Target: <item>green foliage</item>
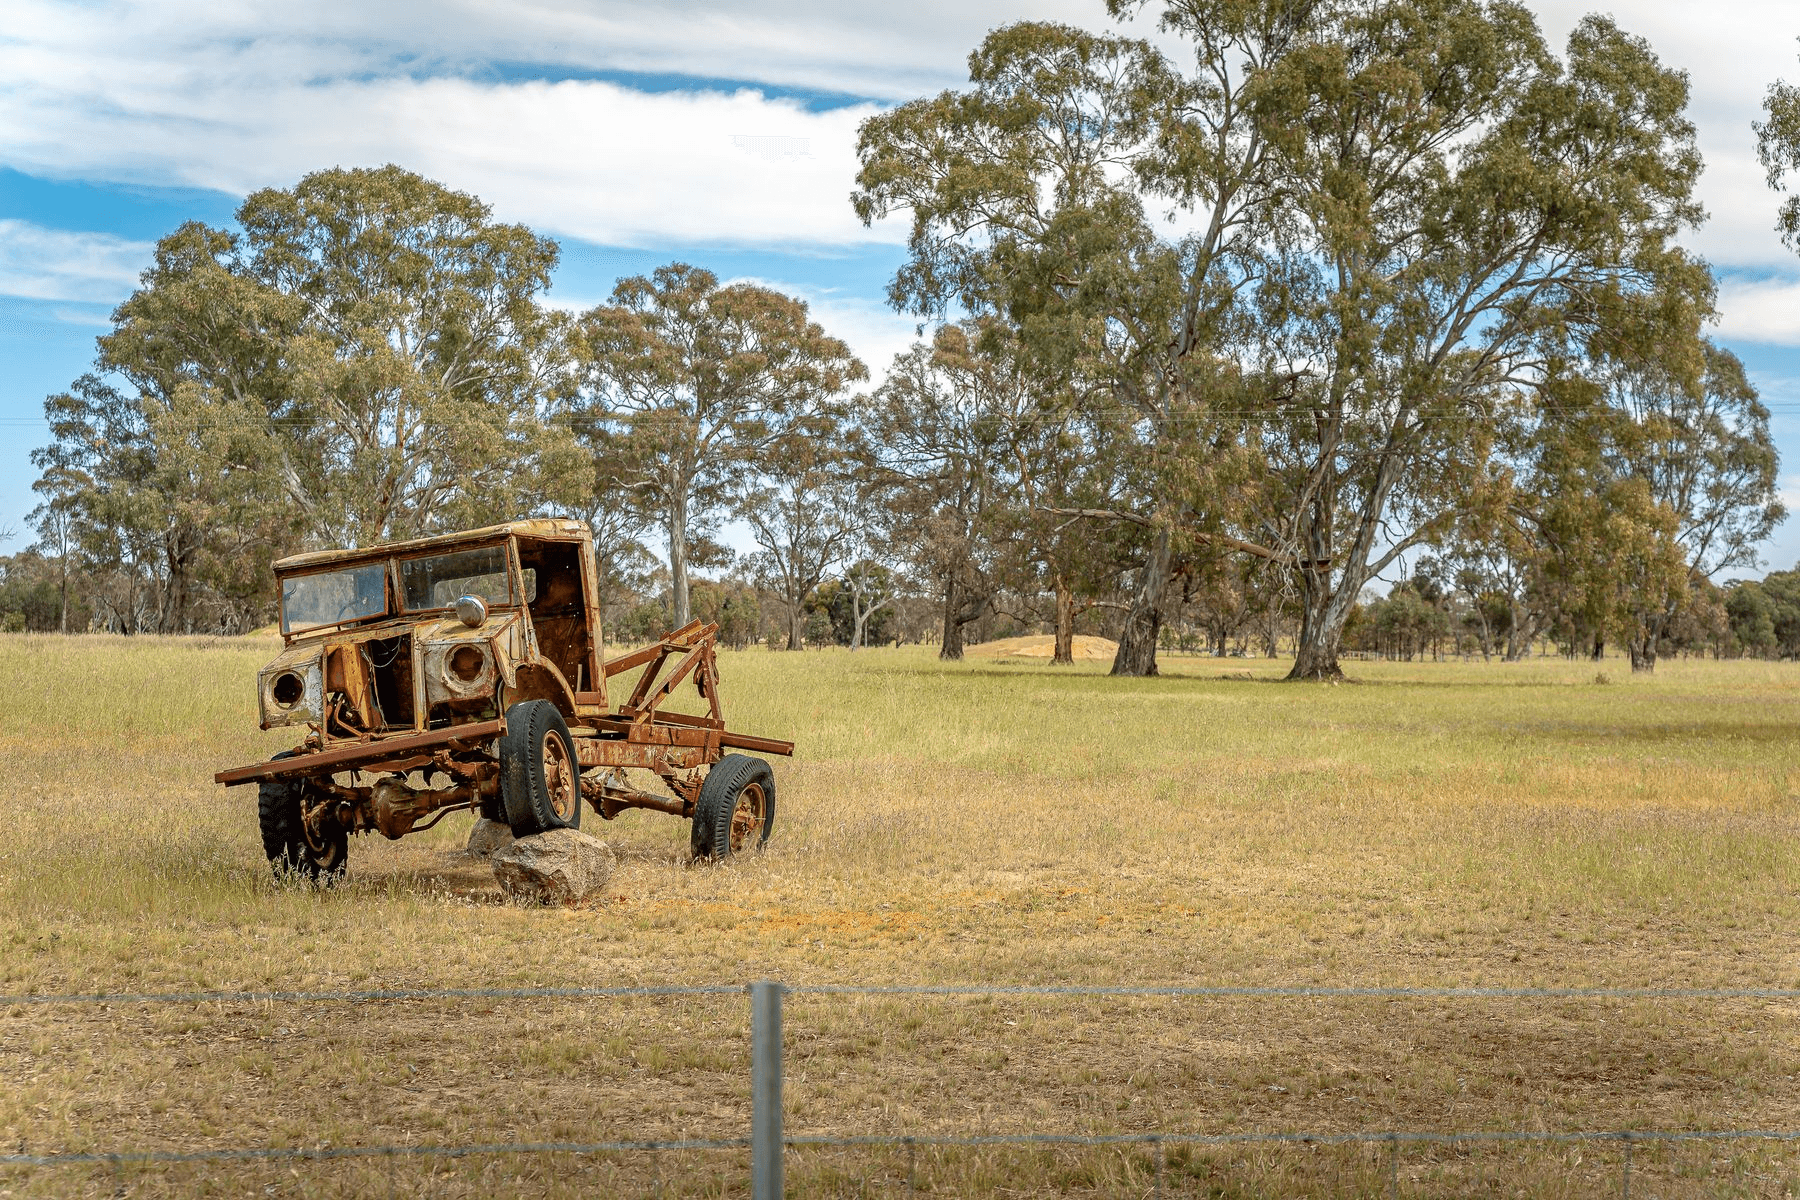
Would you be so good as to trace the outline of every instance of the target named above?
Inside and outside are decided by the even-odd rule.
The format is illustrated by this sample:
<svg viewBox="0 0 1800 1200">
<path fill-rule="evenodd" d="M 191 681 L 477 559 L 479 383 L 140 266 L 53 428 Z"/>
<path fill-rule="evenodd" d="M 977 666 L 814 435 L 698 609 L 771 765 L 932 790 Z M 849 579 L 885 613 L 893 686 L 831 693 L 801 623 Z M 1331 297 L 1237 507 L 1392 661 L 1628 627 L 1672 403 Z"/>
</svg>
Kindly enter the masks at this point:
<svg viewBox="0 0 1800 1200">
<path fill-rule="evenodd" d="M 1732 638 L 1738 652 L 1755 657 L 1791 659 L 1800 658 L 1800 566 L 1790 570 L 1773 572 L 1761 580 L 1734 581 L 1726 586 L 1724 604 Z"/>
<path fill-rule="evenodd" d="M 773 593 L 789 616 L 788 650 L 800 650 L 802 616 L 821 580 L 858 542 L 869 523 L 857 479 L 857 463 L 862 454 L 841 410 L 833 404 L 794 420 L 782 434 L 769 441 L 760 457 L 758 476 L 745 478 L 736 489 L 733 506 L 759 548 L 745 564 L 762 586 Z"/>
<path fill-rule="evenodd" d="M 38 554 L 25 552 L 0 559 L 0 625 L 10 632 L 53 631 L 59 629 L 61 606 L 56 568 Z"/>
<path fill-rule="evenodd" d="M 1763 107 L 1767 120 L 1752 123 L 1758 138 L 1758 156 L 1767 173 L 1767 182 L 1772 189 L 1781 190 L 1786 176 L 1800 170 L 1800 86 L 1778 81 L 1769 87 Z M 1788 192 L 1779 210 L 1776 227 L 1789 247 L 1800 253 L 1800 194 Z"/>
<path fill-rule="evenodd" d="M 864 123 L 856 209 L 865 220 L 910 212 L 909 258 L 890 292 L 897 306 L 932 314 L 954 303 L 1003 324 L 1038 359 L 1081 379 L 1080 391 L 1129 416 L 1139 442 L 1115 518 L 1148 529 L 1140 590 L 1124 639 L 1154 641 L 1163 581 L 1182 537 L 1252 553 L 1293 572 L 1304 600 L 1298 677 L 1332 677 L 1341 628 L 1363 583 L 1409 549 L 1444 537 L 1484 482 L 1488 450 L 1517 409 L 1514 393 L 1539 385 L 1557 354 L 1588 357 L 1662 344 L 1696 359 L 1698 321 L 1710 303 L 1711 278 L 1671 240 L 1701 216 L 1691 192 L 1699 167 L 1684 78 L 1604 18 L 1581 22 L 1559 63 L 1522 6 L 1473 0 L 1368 0 L 1336 5 L 1269 3 L 1168 4 L 1162 26 L 1197 56 L 1186 74 L 1148 43 L 1029 21 L 993 32 L 971 57 L 970 88 L 910 103 Z M 1156 220 L 1172 210 L 1195 232 L 1177 237 Z"/>
<path fill-rule="evenodd" d="M 1432 649 L 1441 654 L 1446 638 L 1454 645 L 1451 615 L 1442 604 L 1443 594 L 1431 594 L 1434 590 L 1428 581 L 1415 579 L 1398 584 L 1384 597 L 1359 604 L 1346 624 L 1345 643 L 1349 649 L 1375 653 L 1385 658 L 1410 661 Z"/>
<path fill-rule="evenodd" d="M 843 580 L 828 580 L 816 590 L 807 605 L 808 613 L 824 613 L 829 623 L 831 639 L 836 645 L 853 646 L 856 633 L 856 599 L 849 583 Z M 893 584 L 891 573 L 877 564 L 865 564 L 855 567 L 868 590 L 863 600 L 865 609 L 890 597 Z M 866 619 L 862 633 L 862 645 L 881 645 L 894 640 L 895 616 L 892 607 L 877 607 Z"/>
<path fill-rule="evenodd" d="M 315 172 L 290 190 L 259 190 L 238 209 L 239 234 L 188 222 L 158 243 L 154 262 L 100 339 L 96 370 L 45 403 L 54 442 L 34 454 L 43 503 L 33 515 L 42 541 L 103 582 L 94 592 L 100 620 L 121 631 L 250 627 L 268 616 L 271 559 L 297 548 L 349 546 L 510 517 L 584 494 L 573 445 L 549 416 L 567 383 L 567 320 L 538 303 L 557 257 L 556 245 L 520 226 L 493 222 L 483 203 L 396 167 Z"/>
<path fill-rule="evenodd" d="M 810 320 L 804 302 L 749 282 L 725 286 L 709 271 L 678 263 L 619 282 L 610 301 L 580 318 L 582 383 L 574 421 L 645 518 L 661 527 L 669 549 L 674 624 L 688 621 L 690 545 L 714 529 L 736 487 L 761 469 L 760 454 L 830 404 L 846 386 L 868 375 L 846 346 Z"/>
<path fill-rule="evenodd" d="M 719 625 L 720 642 L 735 649 L 741 649 L 756 642 L 763 623 L 762 605 L 755 587 L 740 581 L 726 580 L 715 582 L 695 579 L 691 594 L 694 618 Z"/>
<path fill-rule="evenodd" d="M 201 424 L 232 429 L 240 443 L 215 448 L 210 458 L 229 472 L 249 469 L 276 486 L 296 512 L 307 545 L 356 545 L 511 516 L 557 491 L 569 450 L 540 418 L 557 393 L 568 356 L 565 319 L 539 304 L 558 255 L 556 244 L 521 226 L 495 223 L 482 202 L 398 168 L 316 171 L 290 190 L 265 189 L 249 196 L 237 213 L 241 236 L 189 224 L 159 244 L 156 265 L 116 316 L 116 329 L 101 341 L 103 366 L 131 378 L 141 395 L 169 397 L 191 382 Z"/>
</svg>

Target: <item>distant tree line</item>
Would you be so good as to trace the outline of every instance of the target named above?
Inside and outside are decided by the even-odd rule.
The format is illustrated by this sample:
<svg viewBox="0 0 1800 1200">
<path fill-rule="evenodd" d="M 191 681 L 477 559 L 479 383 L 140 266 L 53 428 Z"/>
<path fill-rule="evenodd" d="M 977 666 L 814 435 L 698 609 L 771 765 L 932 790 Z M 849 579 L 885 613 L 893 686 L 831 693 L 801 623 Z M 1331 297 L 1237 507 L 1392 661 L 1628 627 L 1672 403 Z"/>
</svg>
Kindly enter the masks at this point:
<svg viewBox="0 0 1800 1200">
<path fill-rule="evenodd" d="M 1515 659 L 1546 639 L 1590 655 L 1621 646 L 1640 670 L 1711 628 L 1717 650 L 1785 645 L 1769 583 L 1718 587 L 1783 517 L 1768 415 L 1737 358 L 1708 340 L 1714 278 L 1677 238 L 1702 220 L 1686 77 L 1605 17 L 1582 20 L 1558 57 L 1520 5 L 1476 0 L 1176 0 L 1161 8 L 1161 44 L 1033 21 L 993 31 L 971 55 L 970 85 L 896 107 L 863 124 L 854 205 L 864 220 L 909 219 L 908 253 L 889 298 L 930 329 L 869 388 L 870 372 L 794 298 L 679 262 L 620 282 L 607 302 L 575 315 L 545 305 L 556 244 L 402 168 L 323 171 L 247 198 L 231 231 L 189 223 L 162 240 L 138 290 L 116 310 L 91 372 L 46 402 L 52 440 L 37 452 L 36 546 L 5 561 L 0 613 L 27 627 L 157 632 L 252 629 L 272 618 L 269 561 L 297 549 L 368 543 L 539 512 L 580 516 L 594 526 L 609 622 L 627 639 L 703 614 L 736 645 L 931 640 L 951 659 L 972 639 L 1044 629 L 1064 660 L 1077 631 L 1116 637 L 1115 673 L 1155 674 L 1158 649 L 1293 651 L 1292 679 L 1335 679 L 1340 652 L 1452 646 Z M 1777 84 L 1757 133 L 1773 187 L 1800 166 L 1800 98 Z M 1411 564 L 1412 578 L 1376 602 L 1367 589 Z M 731 521 L 756 549 L 735 555 L 719 538 Z"/>
<path fill-rule="evenodd" d="M 1427 559 L 1416 573 L 1381 595 L 1367 593 L 1353 611 L 1346 628 L 1345 649 L 1368 656 L 1407 661 L 1458 657 L 1511 661 L 1553 652 L 1568 657 L 1602 657 L 1607 647 L 1596 643 L 1574 613 L 1536 613 L 1517 626 L 1507 597 L 1470 588 L 1445 577 L 1441 561 Z M 1785 659 L 1800 657 L 1800 569 L 1773 572 L 1762 579 L 1732 579 L 1719 586 L 1704 580 L 1694 581 L 1678 612 L 1660 630 L 1656 649 L 1658 656 Z"/>
</svg>

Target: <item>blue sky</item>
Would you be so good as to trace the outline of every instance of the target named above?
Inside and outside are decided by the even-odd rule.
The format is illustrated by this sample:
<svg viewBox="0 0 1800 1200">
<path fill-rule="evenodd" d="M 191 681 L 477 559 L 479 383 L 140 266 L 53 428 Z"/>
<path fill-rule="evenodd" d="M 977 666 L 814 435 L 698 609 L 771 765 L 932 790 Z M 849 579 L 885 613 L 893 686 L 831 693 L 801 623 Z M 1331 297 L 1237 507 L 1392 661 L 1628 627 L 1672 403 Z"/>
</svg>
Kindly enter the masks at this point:
<svg viewBox="0 0 1800 1200">
<path fill-rule="evenodd" d="M 398 163 L 486 199 L 500 215 L 557 237 L 564 253 L 550 301 L 583 308 L 605 297 L 617 279 L 677 259 L 780 287 L 809 301 L 822 325 L 849 341 L 876 373 L 912 338 L 914 323 L 885 309 L 881 294 L 901 258 L 900 227 L 861 228 L 849 208 L 856 124 L 882 107 L 963 81 L 965 56 L 988 28 L 1029 17 L 1104 27 L 1101 0 L 848 6 L 819 0 L 615 0 L 523 0 L 503 6 L 463 0 L 318 0 L 305 6 L 262 0 L 9 0 L 0 38 L 0 527 L 18 531 L 7 551 L 29 543 L 30 451 L 45 440 L 40 404 L 86 369 L 110 309 L 128 294 L 156 239 L 187 218 L 223 225 L 245 193 L 328 166 Z M 1800 78 L 1800 16 L 1789 3 L 1647 1 L 1613 9 L 1616 19 L 1690 74 L 1707 173 L 1701 195 L 1713 217 L 1693 241 L 1722 279 L 1720 340 L 1743 356 L 1774 415 L 1789 505 L 1800 512 L 1800 262 L 1772 232 L 1776 201 L 1755 163 L 1750 123 L 1770 80 Z M 1800 514 L 1764 548 L 1771 566 L 1800 562 Z M 1544 2 L 1532 5 L 1557 43 L 1587 6 Z"/>
</svg>

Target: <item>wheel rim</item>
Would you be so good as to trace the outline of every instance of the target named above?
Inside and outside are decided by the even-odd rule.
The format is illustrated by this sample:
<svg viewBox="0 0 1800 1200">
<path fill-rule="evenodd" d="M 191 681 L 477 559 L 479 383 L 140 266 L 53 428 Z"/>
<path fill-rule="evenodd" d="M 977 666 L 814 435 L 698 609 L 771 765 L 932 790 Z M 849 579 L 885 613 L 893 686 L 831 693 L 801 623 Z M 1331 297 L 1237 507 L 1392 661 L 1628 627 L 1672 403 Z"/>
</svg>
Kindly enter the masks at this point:
<svg viewBox="0 0 1800 1200">
<path fill-rule="evenodd" d="M 732 813 L 729 838 L 730 848 L 733 853 L 739 852 L 752 842 L 764 824 L 766 809 L 766 799 L 764 789 L 760 783 L 752 782 L 745 787 L 738 797 Z"/>
<path fill-rule="evenodd" d="M 552 809 L 558 819 L 567 822 L 574 816 L 579 797 L 576 772 L 570 761 L 566 744 L 553 729 L 545 733 L 542 745 L 542 756 L 545 789 Z"/>
</svg>

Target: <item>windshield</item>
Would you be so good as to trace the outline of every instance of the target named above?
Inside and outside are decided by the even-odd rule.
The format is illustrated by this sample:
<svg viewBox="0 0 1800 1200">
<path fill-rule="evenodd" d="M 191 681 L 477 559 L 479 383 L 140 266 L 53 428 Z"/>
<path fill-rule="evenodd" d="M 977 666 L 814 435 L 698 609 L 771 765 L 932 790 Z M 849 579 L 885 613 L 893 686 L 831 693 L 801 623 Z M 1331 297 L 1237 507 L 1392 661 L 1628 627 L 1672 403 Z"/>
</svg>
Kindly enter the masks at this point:
<svg viewBox="0 0 1800 1200">
<path fill-rule="evenodd" d="M 475 595 L 490 603 L 508 603 L 509 593 L 506 550 L 503 545 L 402 560 L 400 570 L 404 607 L 413 611 L 448 607 L 463 595 Z"/>
<path fill-rule="evenodd" d="M 282 580 L 282 629 L 288 633 L 381 615 L 386 611 L 385 563 L 375 563 L 344 570 L 290 577 Z"/>
</svg>

